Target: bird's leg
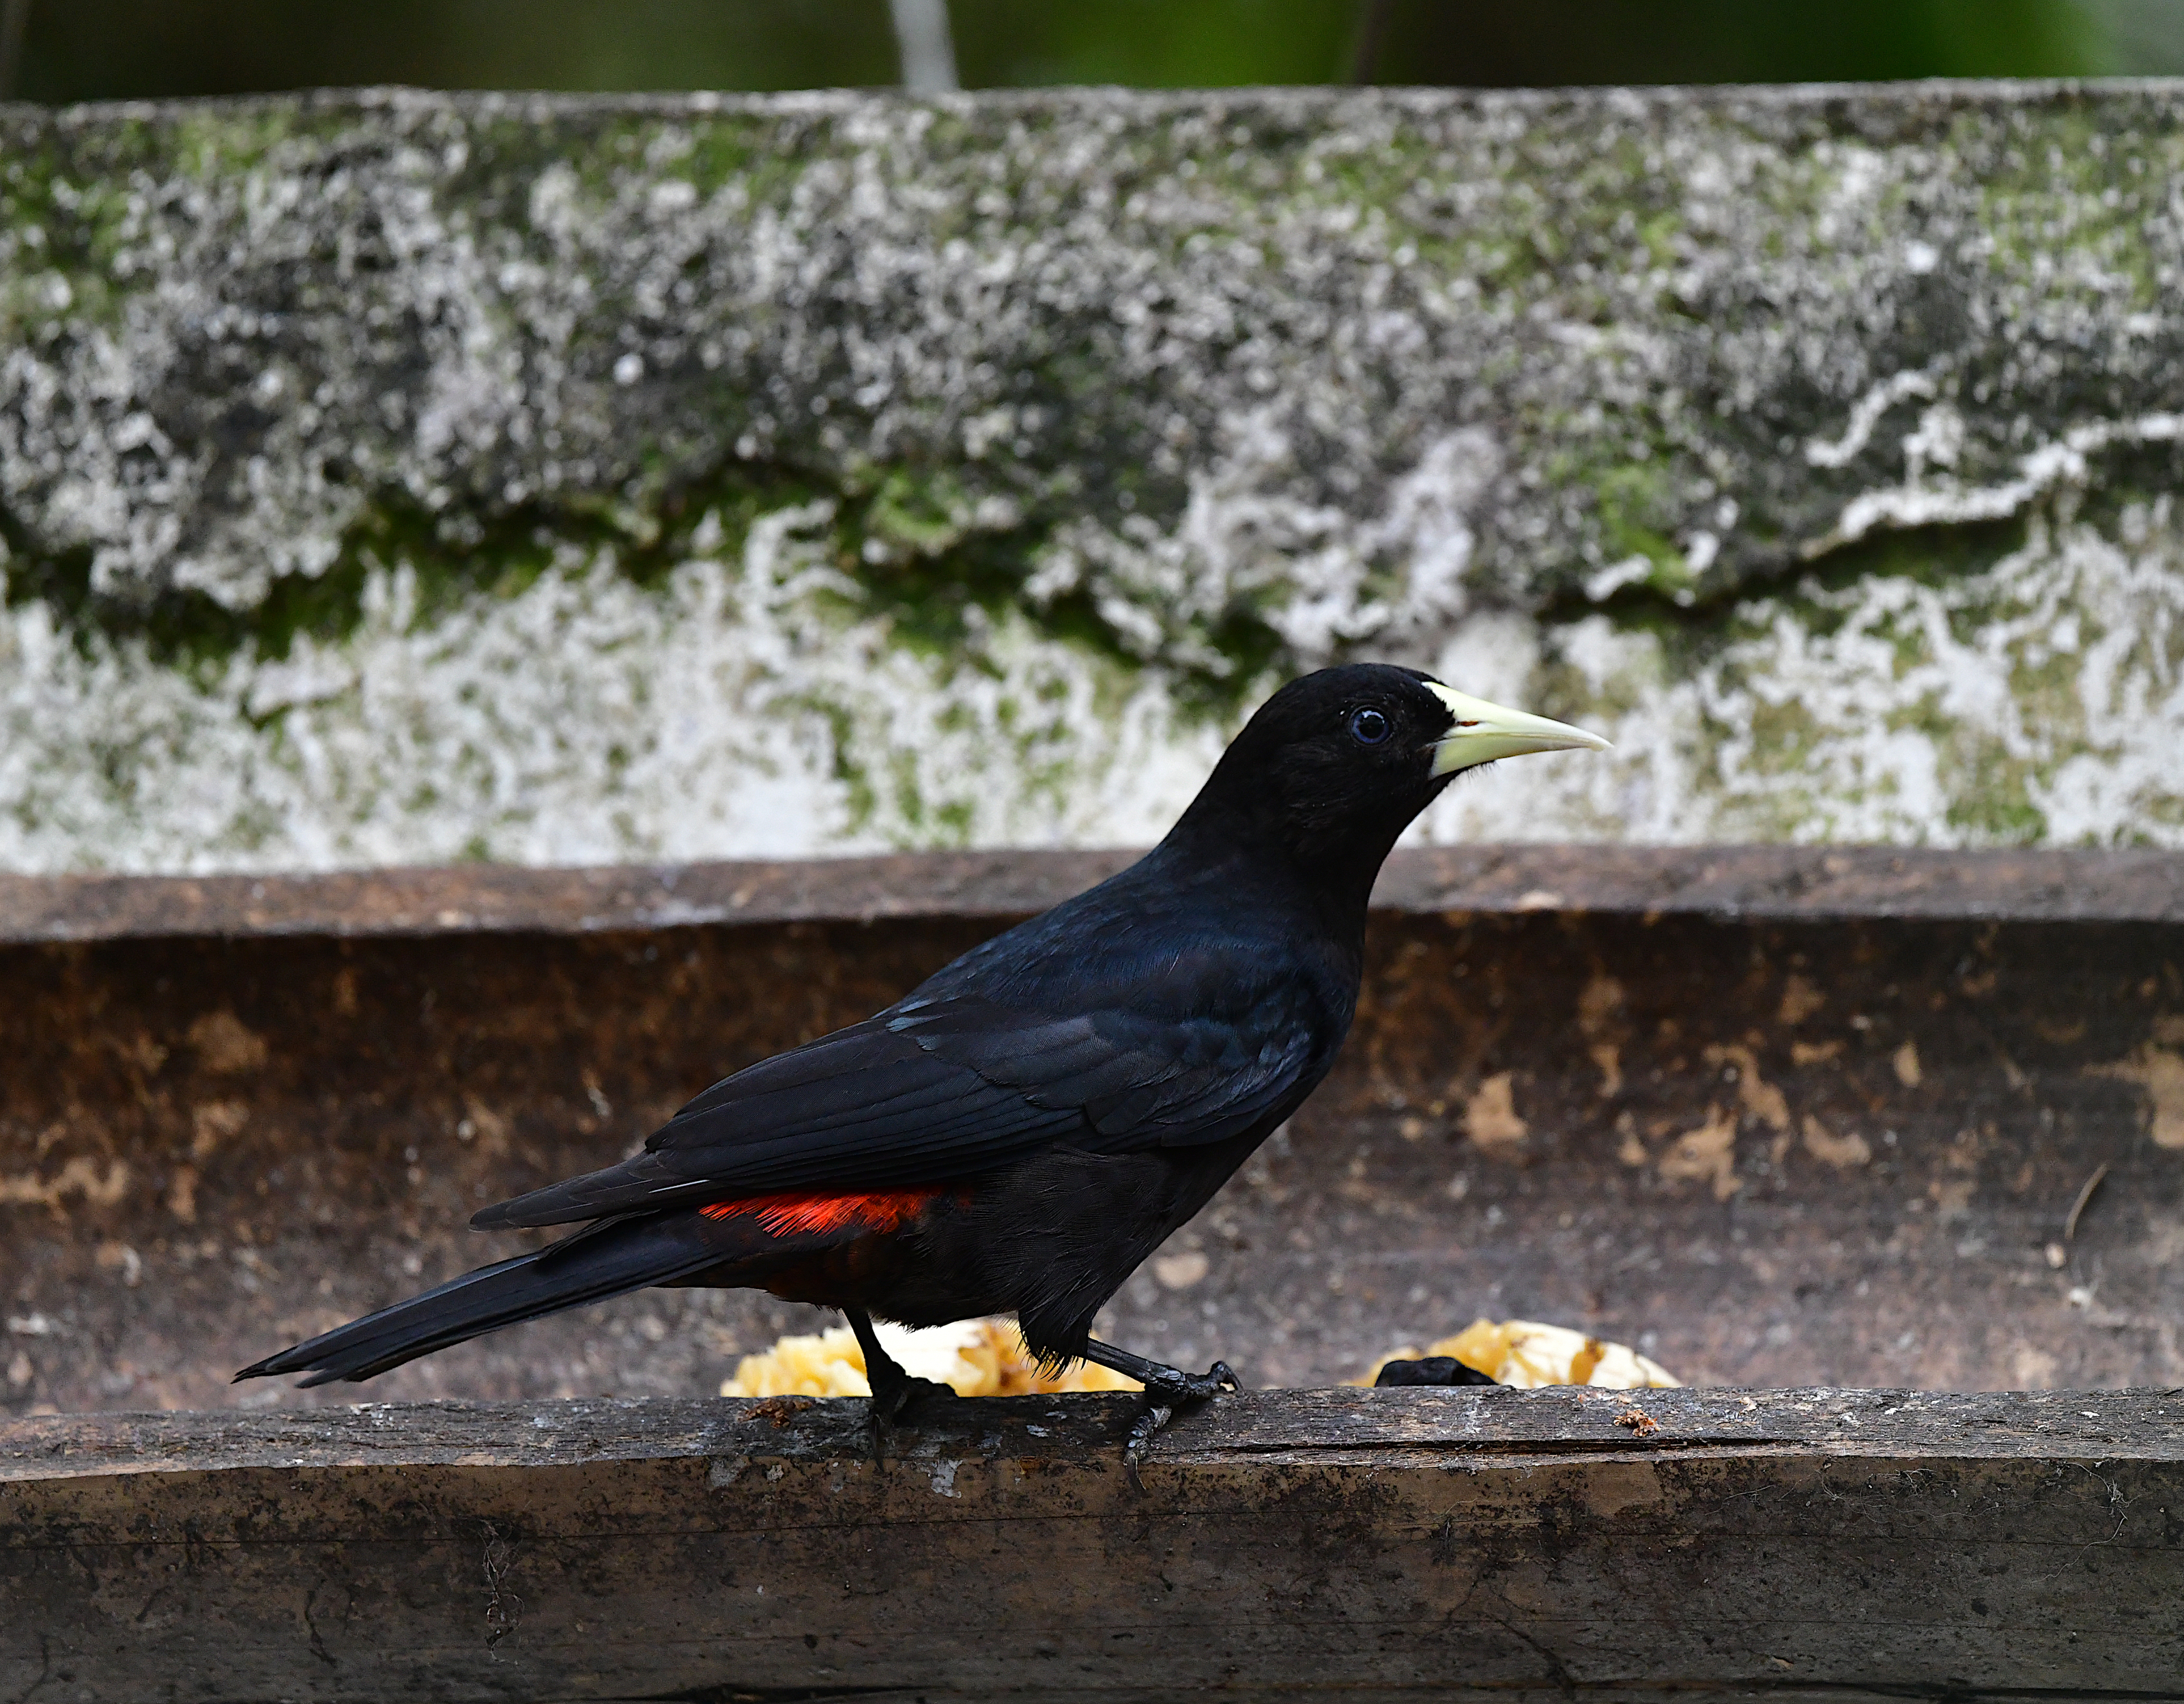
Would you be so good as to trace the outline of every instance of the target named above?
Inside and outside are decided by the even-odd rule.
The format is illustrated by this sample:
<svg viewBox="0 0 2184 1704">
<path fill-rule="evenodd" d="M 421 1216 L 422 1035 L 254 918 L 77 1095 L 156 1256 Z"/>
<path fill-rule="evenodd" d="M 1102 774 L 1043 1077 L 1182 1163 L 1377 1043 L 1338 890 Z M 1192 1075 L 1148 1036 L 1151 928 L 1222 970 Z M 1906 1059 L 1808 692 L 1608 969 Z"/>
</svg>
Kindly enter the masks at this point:
<svg viewBox="0 0 2184 1704">
<path fill-rule="evenodd" d="M 937 1396 L 954 1397 L 956 1393 L 948 1386 L 911 1375 L 889 1355 L 879 1342 L 867 1310 L 853 1307 L 843 1309 L 862 1351 L 872 1394 L 871 1412 L 876 1442 L 884 1428 L 890 1426 L 913 1405 Z"/>
<path fill-rule="evenodd" d="M 1142 1492 L 1138 1469 L 1148 1454 L 1151 1439 L 1185 1406 L 1240 1388 L 1238 1377 L 1224 1361 L 1217 1360 L 1205 1374 L 1192 1374 L 1089 1338 L 1080 1352 L 1082 1357 L 1139 1381 L 1145 1388 L 1147 1404 L 1130 1428 L 1124 1454 L 1125 1468 L 1132 1482 Z"/>
</svg>

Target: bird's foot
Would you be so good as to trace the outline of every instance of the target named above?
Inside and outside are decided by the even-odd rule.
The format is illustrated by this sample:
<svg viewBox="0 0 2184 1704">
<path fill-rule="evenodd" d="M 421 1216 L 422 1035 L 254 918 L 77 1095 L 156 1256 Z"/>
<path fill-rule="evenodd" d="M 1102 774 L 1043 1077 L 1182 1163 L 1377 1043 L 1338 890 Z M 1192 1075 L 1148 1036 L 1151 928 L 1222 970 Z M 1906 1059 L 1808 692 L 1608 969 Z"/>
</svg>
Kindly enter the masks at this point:
<svg viewBox="0 0 2184 1704">
<path fill-rule="evenodd" d="M 882 1467 L 892 1452 L 889 1447 L 898 1425 L 915 1410 L 928 1410 L 943 1400 L 952 1401 L 960 1399 L 950 1386 L 903 1373 L 894 1379 L 883 1379 L 875 1383 L 868 1416 L 874 1465 Z"/>
<path fill-rule="evenodd" d="M 947 1385 L 910 1374 L 889 1355 L 878 1340 L 868 1314 L 861 1309 L 844 1309 L 863 1352 L 871 1399 L 868 1416 L 875 1465 L 883 1465 L 888 1455 L 887 1445 L 895 1424 L 914 1408 L 928 1407 L 942 1400 L 956 1400 L 956 1393 Z"/>
<path fill-rule="evenodd" d="M 1132 1424 L 1124 1449 L 1124 1467 L 1134 1488 L 1145 1494 L 1139 1468 L 1148 1455 L 1153 1438 L 1184 1410 L 1218 1394 L 1240 1390 L 1238 1377 L 1224 1361 L 1217 1361 L 1205 1374 L 1190 1374 L 1176 1368 L 1159 1367 L 1155 1376 L 1145 1379 L 1145 1405 Z"/>
<path fill-rule="evenodd" d="M 1133 1486 L 1142 1494 L 1144 1490 L 1139 1471 L 1155 1435 L 1186 1408 L 1220 1394 L 1239 1391 L 1241 1383 L 1225 1361 L 1217 1361 L 1205 1374 L 1191 1374 L 1094 1339 L 1086 1339 L 1076 1352 L 1084 1359 L 1134 1378 L 1145 1389 L 1145 1405 L 1131 1427 L 1124 1452 L 1124 1466 Z"/>
<path fill-rule="evenodd" d="M 950 1386 L 905 1373 L 894 1380 L 883 1380 L 874 1383 L 871 1411 L 876 1423 L 891 1427 L 913 1409 L 923 1407 L 938 1401 L 958 1400 L 956 1392 Z"/>
</svg>

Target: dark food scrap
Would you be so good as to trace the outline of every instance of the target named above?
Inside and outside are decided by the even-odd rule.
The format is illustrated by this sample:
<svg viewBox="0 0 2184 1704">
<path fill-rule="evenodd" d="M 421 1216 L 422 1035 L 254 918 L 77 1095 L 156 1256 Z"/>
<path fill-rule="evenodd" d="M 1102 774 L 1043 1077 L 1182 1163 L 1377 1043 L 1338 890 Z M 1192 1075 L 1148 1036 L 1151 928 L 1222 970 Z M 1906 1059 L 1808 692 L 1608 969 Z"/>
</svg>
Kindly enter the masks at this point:
<svg viewBox="0 0 2184 1704">
<path fill-rule="evenodd" d="M 1493 1321 L 1480 1318 L 1457 1335 L 1431 1344 L 1423 1354 L 1409 1345 L 1392 1352 L 1353 1383 L 1379 1386 L 1475 1383 L 1529 1388 L 1572 1384 L 1618 1389 L 1677 1387 L 1681 1382 L 1648 1357 L 1624 1345 L 1596 1338 L 1568 1327 L 1524 1320 Z M 1423 1361 L 1452 1360 L 1479 1376 L 1473 1379 L 1397 1372 L 1403 1364 L 1418 1365 Z"/>
<path fill-rule="evenodd" d="M 1469 1386 L 1494 1387 L 1498 1381 L 1449 1355 L 1433 1355 L 1415 1360 L 1393 1359 L 1383 1365 L 1374 1382 L 1375 1387 L 1424 1386 L 1458 1387 Z"/>
</svg>

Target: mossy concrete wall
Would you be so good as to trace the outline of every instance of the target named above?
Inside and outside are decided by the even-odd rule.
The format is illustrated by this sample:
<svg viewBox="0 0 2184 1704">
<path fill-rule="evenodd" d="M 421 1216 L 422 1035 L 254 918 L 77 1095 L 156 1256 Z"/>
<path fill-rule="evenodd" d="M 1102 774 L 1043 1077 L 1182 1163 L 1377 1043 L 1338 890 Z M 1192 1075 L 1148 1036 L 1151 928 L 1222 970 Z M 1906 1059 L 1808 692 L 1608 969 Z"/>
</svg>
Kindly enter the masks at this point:
<svg viewBox="0 0 2184 1704">
<path fill-rule="evenodd" d="M 1425 826 L 1431 837 L 2184 844 L 2184 85 L 1506 93 L 1287 92 L 577 100 L 382 93 L 202 105 L 0 111 L 0 865 L 20 869 L 255 868 L 454 859 L 612 860 L 946 844 L 1138 841 L 1156 833 L 1248 706 L 1283 673 L 1343 656 L 1390 657 L 1604 730 L 1618 751 L 1510 765 L 1453 790 Z"/>
</svg>

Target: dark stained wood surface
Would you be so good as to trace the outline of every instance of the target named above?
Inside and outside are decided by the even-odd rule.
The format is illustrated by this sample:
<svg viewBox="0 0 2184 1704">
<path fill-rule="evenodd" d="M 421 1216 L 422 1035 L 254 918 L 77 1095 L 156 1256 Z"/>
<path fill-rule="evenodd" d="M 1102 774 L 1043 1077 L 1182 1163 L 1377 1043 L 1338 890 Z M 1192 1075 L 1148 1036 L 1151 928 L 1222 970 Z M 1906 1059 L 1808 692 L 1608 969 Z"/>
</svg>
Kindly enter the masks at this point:
<svg viewBox="0 0 2184 1704">
<path fill-rule="evenodd" d="M 1034 913 L 1112 874 L 1138 855 L 1134 850 L 942 852 L 829 859 L 566 869 L 473 865 L 298 875 L 176 877 L 0 875 L 0 943 L 170 936 L 320 936 L 336 937 L 510 931 L 561 933 L 642 930 L 722 924 L 947 917 L 997 919 Z M 1491 845 L 1399 850 L 1390 859 L 1374 901 L 1388 912 L 1622 912 L 1784 919 L 1874 916 L 2008 919 L 2184 920 L 2184 855 L 2165 852 L 1952 851 L 1866 847 Z"/>
<path fill-rule="evenodd" d="M 2116 1387 L 2184 1383 L 2184 924 L 2162 919 L 2178 860 L 2162 855 L 1479 847 L 1423 854 L 1395 865 L 1372 925 L 1358 1020 L 1334 1073 L 1293 1121 L 1115 1299 L 1104 1334 L 1171 1360 L 1228 1360 L 1252 1386 L 1325 1385 L 1484 1315 L 1552 1320 L 1639 1346 L 1691 1381 L 1746 1386 Z M 0 1029 L 17 1064 L 0 1081 L 0 1414 L 347 1401 L 357 1393 L 228 1385 L 232 1367 L 517 1247 L 465 1229 L 476 1205 L 616 1159 L 710 1081 L 880 1007 L 1015 913 L 1097 873 L 1092 856 L 774 866 L 732 921 L 672 922 L 591 891 L 630 872 L 424 872 L 348 879 L 383 894 L 413 881 L 412 910 L 466 882 L 560 885 L 589 906 L 404 933 L 376 910 L 265 912 L 260 933 L 118 907 L 142 932 L 0 944 Z M 652 1292 L 462 1345 L 365 1388 L 386 1400 L 710 1394 L 744 1352 L 837 1321 L 749 1293 Z"/>
<path fill-rule="evenodd" d="M 1118 1466 L 1128 1398 L 1026 1399 L 952 1405 L 872 1461 L 861 1402 L 590 1402 L 370 1407 L 290 1414 L 51 1416 L 0 1426 L 0 1697 L 39 1701 L 951 1697 L 1147 1700 L 1204 1687 L 1266 1698 L 1652 1698 L 1674 1690 L 1704 1697 L 2184 1698 L 2184 1391 L 2011 1394 L 1685 1390 L 1628 1397 L 1607 1392 L 1319 1390 L 1252 1394 L 1212 1403 L 1161 1439 L 1139 1494 Z"/>
</svg>

